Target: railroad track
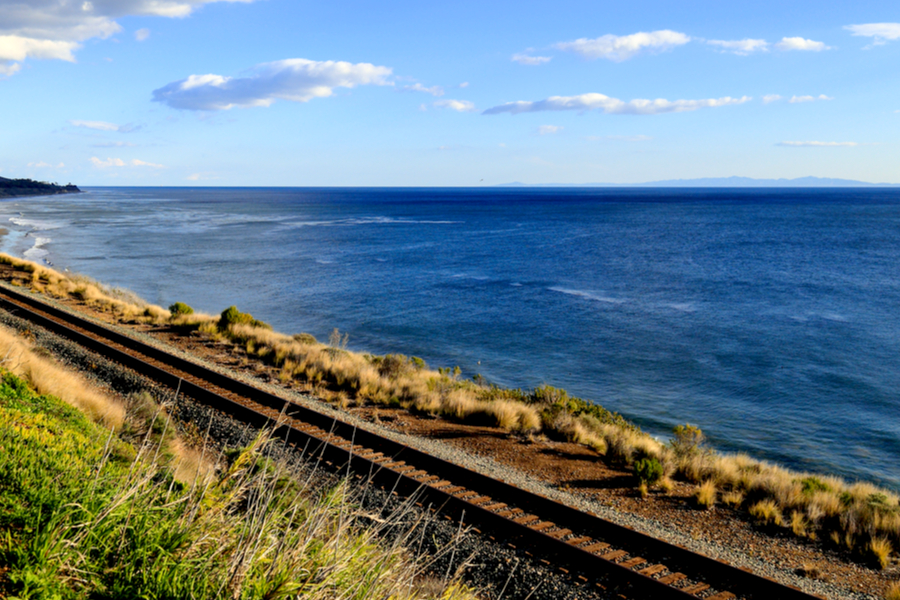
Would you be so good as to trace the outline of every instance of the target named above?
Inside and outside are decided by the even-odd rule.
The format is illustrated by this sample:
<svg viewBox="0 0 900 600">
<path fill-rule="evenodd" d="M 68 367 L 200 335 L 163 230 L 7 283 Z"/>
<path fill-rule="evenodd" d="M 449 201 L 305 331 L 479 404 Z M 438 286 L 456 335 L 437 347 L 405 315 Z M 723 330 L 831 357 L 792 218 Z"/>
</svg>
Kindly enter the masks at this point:
<svg viewBox="0 0 900 600">
<path fill-rule="evenodd" d="M 437 507 L 446 518 L 461 520 L 497 542 L 525 552 L 589 585 L 614 586 L 628 598 L 729 600 L 733 598 L 802 600 L 819 597 L 652 537 L 468 469 L 284 399 L 40 301 L 33 296 L 8 289 L 0 286 L 0 307 L 145 376 L 258 428 L 280 423 L 274 434 L 330 465 L 363 478 L 403 496 L 416 496 L 419 504 Z"/>
</svg>

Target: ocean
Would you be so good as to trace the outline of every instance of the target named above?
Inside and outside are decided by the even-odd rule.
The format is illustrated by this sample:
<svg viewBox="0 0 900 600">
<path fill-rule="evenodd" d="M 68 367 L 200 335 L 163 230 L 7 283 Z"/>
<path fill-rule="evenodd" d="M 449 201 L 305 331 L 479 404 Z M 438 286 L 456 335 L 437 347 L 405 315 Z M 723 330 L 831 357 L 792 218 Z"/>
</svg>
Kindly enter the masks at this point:
<svg viewBox="0 0 900 600">
<path fill-rule="evenodd" d="M 233 304 L 286 333 L 308 332 L 325 341 L 333 327 L 349 334 L 350 349 L 421 356 L 432 366 L 460 366 L 465 377 L 478 375 L 503 386 L 529 388 L 548 383 L 618 412 L 663 439 L 677 423 L 699 425 L 719 451 L 746 453 L 795 468 L 869 481 L 900 489 L 900 189 L 649 189 L 505 188 L 470 189 L 142 188 L 91 188 L 82 194 L 0 201 L 0 225 L 9 231 L 0 240 L 0 250 L 127 288 L 163 307 L 179 300 L 214 314 Z"/>
</svg>

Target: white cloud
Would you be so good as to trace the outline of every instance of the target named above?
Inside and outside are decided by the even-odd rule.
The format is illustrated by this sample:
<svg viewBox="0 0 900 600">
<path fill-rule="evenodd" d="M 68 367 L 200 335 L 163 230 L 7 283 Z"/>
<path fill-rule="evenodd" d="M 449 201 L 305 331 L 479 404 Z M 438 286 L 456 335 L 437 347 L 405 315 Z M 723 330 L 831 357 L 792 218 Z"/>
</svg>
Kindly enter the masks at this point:
<svg viewBox="0 0 900 600">
<path fill-rule="evenodd" d="M 830 49 L 831 48 L 822 42 L 805 39 L 801 37 L 784 37 L 781 41 L 775 44 L 775 48 L 779 50 L 786 51 L 796 50 L 801 51 L 821 51 Z"/>
<path fill-rule="evenodd" d="M 416 91 L 430 94 L 434 96 L 444 96 L 444 89 L 440 86 L 425 87 L 420 83 L 416 83 L 412 85 L 407 85 L 400 88 L 401 91 Z"/>
<path fill-rule="evenodd" d="M 765 39 L 751 39 L 747 39 L 727 41 L 723 40 L 709 40 L 707 43 L 722 49 L 721 52 L 731 52 L 740 55 L 748 55 L 755 52 L 767 52 L 769 44 Z"/>
<path fill-rule="evenodd" d="M 146 40 L 150 37 L 150 30 L 146 28 L 142 28 L 135 31 L 134 36 L 137 41 L 142 42 Z"/>
<path fill-rule="evenodd" d="M 856 142 L 833 142 L 811 141 L 785 141 L 777 143 L 778 146 L 791 147 L 854 147 L 860 144 Z"/>
<path fill-rule="evenodd" d="M 105 161 L 100 159 L 96 157 L 92 157 L 90 160 L 94 165 L 99 168 L 116 167 L 122 167 L 126 166 L 126 162 L 121 159 L 117 158 L 109 158 Z"/>
<path fill-rule="evenodd" d="M 659 52 L 666 51 L 689 42 L 691 38 L 685 34 L 669 30 L 661 30 L 650 32 L 640 32 L 626 36 L 606 35 L 592 39 L 583 38 L 570 42 L 563 42 L 555 44 L 556 49 L 574 52 L 590 59 L 603 58 L 617 62 L 626 60 L 644 51 Z"/>
<path fill-rule="evenodd" d="M 131 147 L 135 147 L 136 144 L 129 142 L 117 141 L 115 142 L 107 142 L 103 143 L 93 144 L 92 147 L 99 148 L 110 148 Z"/>
<path fill-rule="evenodd" d="M 74 51 L 80 48 L 82 42 L 94 38 L 105 39 L 123 30 L 115 19 L 132 16 L 187 17 L 196 7 L 212 2 L 250 2 L 254 0 L 99 0 L 93 1 L 37 0 L 0 0 L 0 74 L 10 75 L 19 69 L 19 63 L 27 59 L 49 59 L 74 61 Z"/>
<path fill-rule="evenodd" d="M 552 60 L 552 57 L 538 56 L 534 56 L 522 53 L 516 53 L 511 56 L 511 60 L 519 64 L 531 66 L 536 66 L 547 63 Z"/>
<path fill-rule="evenodd" d="M 60 162 L 59 164 L 55 166 L 43 161 L 33 162 L 27 164 L 28 167 L 39 168 L 63 168 L 65 167 L 64 163 Z"/>
<path fill-rule="evenodd" d="M 387 79 L 392 73 L 391 68 L 365 63 L 352 63 L 340 61 L 315 61 L 297 58 L 260 64 L 250 69 L 244 77 L 234 78 L 211 74 L 205 75 L 191 75 L 186 79 L 171 83 L 153 92 L 153 100 L 164 103 L 174 108 L 193 110 L 225 110 L 237 107 L 269 106 L 277 99 L 299 102 L 306 102 L 314 98 L 322 98 L 332 96 L 336 87 L 352 88 L 358 85 L 392 85 Z"/>
<path fill-rule="evenodd" d="M 107 158 L 106 160 L 102 160 L 96 157 L 92 157 L 90 161 L 93 165 L 99 168 L 118 167 L 124 167 L 128 166 L 143 167 L 164 168 L 164 165 L 152 163 L 136 159 L 126 162 L 125 160 L 118 158 Z"/>
<path fill-rule="evenodd" d="M 458 85 L 459 88 L 466 88 L 469 86 L 469 82 L 463 82 Z"/>
<path fill-rule="evenodd" d="M 845 30 L 851 31 L 853 36 L 861 36 L 874 38 L 871 45 L 866 47 L 883 45 L 888 41 L 900 39 L 900 23 L 872 23 L 868 24 L 849 25 L 844 27 Z"/>
<path fill-rule="evenodd" d="M 562 126 L 548 125 L 543 125 L 538 128 L 539 135 L 543 135 L 554 134 L 558 132 L 564 128 Z"/>
<path fill-rule="evenodd" d="M 834 98 L 822 94 L 818 96 L 807 95 L 801 96 L 794 95 L 790 98 L 789 103 L 802 103 L 811 102 L 819 100 L 833 100 Z"/>
<path fill-rule="evenodd" d="M 112 123 L 97 121 L 74 120 L 70 120 L 70 122 L 73 126 L 86 128 L 101 131 L 120 131 L 120 126 Z"/>
<path fill-rule="evenodd" d="M 621 114 L 644 115 L 678 112 L 686 112 L 704 108 L 712 108 L 745 103 L 753 99 L 747 96 L 739 98 L 725 97 L 714 99 L 688 100 L 678 100 L 672 101 L 664 99 L 649 100 L 645 99 L 636 99 L 627 102 L 598 93 L 589 93 L 571 97 L 555 96 L 535 102 L 522 101 L 505 103 L 485 110 L 483 114 L 490 115 L 504 113 L 516 114 L 528 112 L 575 110 L 582 111 L 599 110 L 607 114 Z"/>
<path fill-rule="evenodd" d="M 432 105 L 438 108 L 444 108 L 460 112 L 471 112 L 477 110 L 473 102 L 465 100 L 459 100 L 448 99 L 436 101 Z"/>
<path fill-rule="evenodd" d="M 781 95 L 777 94 L 770 94 L 763 96 L 762 100 L 764 104 L 768 104 L 774 102 L 779 101 L 783 99 Z"/>
<path fill-rule="evenodd" d="M 134 166 L 143 166 L 155 168 L 165 168 L 164 165 L 144 161 L 136 159 L 132 159 L 131 164 Z"/>
</svg>

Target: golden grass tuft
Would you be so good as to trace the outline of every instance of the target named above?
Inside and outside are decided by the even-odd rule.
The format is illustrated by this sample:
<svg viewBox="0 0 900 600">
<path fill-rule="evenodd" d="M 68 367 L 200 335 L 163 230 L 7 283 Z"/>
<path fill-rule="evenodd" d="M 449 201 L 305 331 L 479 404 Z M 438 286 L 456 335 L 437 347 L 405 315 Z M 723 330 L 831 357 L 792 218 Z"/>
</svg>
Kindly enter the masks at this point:
<svg viewBox="0 0 900 600">
<path fill-rule="evenodd" d="M 893 548 L 889 540 L 882 537 L 873 537 L 866 546 L 866 551 L 875 564 L 877 564 L 881 569 L 885 569 L 889 564 Z"/>
<path fill-rule="evenodd" d="M 711 479 L 702 483 L 696 488 L 693 496 L 696 503 L 699 507 L 710 509 L 716 504 L 718 492 L 715 481 Z"/>
<path fill-rule="evenodd" d="M 889 585 L 885 592 L 883 596 L 884 600 L 900 600 L 900 582 L 894 582 Z"/>
<path fill-rule="evenodd" d="M 745 497 L 743 492 L 735 490 L 728 491 L 722 495 L 722 503 L 734 509 L 740 508 L 743 503 Z"/>
<path fill-rule="evenodd" d="M 750 507 L 749 512 L 760 524 L 768 526 L 773 525 L 779 527 L 784 526 L 784 520 L 781 510 L 775 502 L 771 500 L 765 500 L 757 503 Z"/>
</svg>

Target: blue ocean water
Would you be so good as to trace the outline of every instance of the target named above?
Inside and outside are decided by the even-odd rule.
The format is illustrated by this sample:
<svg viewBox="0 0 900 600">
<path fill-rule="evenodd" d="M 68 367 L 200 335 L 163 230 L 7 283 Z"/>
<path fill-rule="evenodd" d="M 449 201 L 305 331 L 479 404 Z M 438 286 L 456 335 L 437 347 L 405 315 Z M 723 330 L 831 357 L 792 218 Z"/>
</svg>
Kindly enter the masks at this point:
<svg viewBox="0 0 900 600">
<path fill-rule="evenodd" d="M 311 189 L 93 188 L 84 194 L 0 202 L 0 220 L 9 233 L 0 239 L 0 250 L 86 274 L 165 306 L 178 299 L 210 313 L 234 304 L 288 333 L 307 331 L 324 340 L 334 326 L 349 333 L 351 348 L 422 356 L 433 366 L 460 366 L 467 377 L 477 373 L 501 385 L 526 388 L 548 383 L 617 411 L 661 437 L 679 422 L 699 425 L 720 450 L 745 452 L 794 467 L 900 486 L 900 190 L 823 189 Z"/>
</svg>

